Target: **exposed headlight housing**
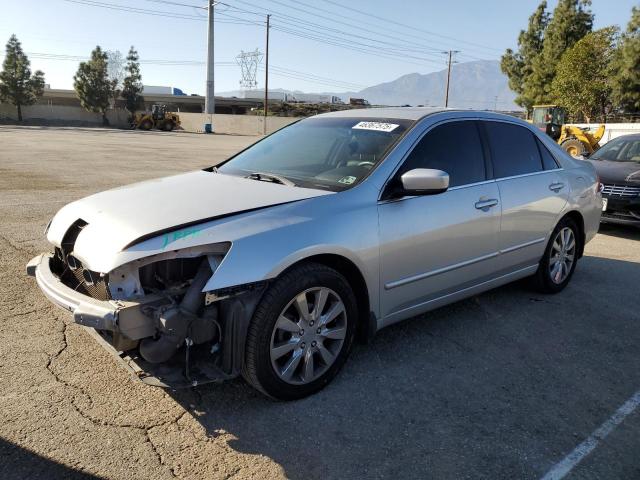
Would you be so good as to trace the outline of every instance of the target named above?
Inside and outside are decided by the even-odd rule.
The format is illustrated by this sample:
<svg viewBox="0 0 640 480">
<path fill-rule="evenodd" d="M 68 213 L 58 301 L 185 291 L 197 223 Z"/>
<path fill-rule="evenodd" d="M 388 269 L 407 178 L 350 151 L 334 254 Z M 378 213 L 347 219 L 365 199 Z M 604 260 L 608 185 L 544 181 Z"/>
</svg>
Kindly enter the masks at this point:
<svg viewBox="0 0 640 480">
<path fill-rule="evenodd" d="M 114 300 L 127 300 L 141 297 L 147 294 L 163 290 L 179 289 L 192 280 L 202 259 L 207 257 L 212 273 L 216 270 L 231 246 L 231 242 L 222 242 L 166 252 L 139 259 L 118 267 L 109 273 L 109 289 Z"/>
</svg>

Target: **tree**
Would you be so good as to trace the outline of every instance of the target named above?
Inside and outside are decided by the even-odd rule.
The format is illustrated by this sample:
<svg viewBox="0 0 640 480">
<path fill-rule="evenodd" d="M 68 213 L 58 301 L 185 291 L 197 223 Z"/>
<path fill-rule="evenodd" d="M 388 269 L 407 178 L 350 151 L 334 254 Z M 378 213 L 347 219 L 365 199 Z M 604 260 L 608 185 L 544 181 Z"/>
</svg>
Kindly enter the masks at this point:
<svg viewBox="0 0 640 480">
<path fill-rule="evenodd" d="M 107 126 L 109 123 L 106 114 L 108 108 L 113 94 L 114 86 L 113 81 L 108 78 L 108 63 L 107 54 L 103 52 L 99 45 L 92 51 L 90 61 L 80 63 L 74 79 L 74 88 L 83 107 L 89 111 L 102 114 L 103 125 Z"/>
<path fill-rule="evenodd" d="M 2 70 L 0 73 L 0 100 L 11 103 L 16 106 L 18 115 L 18 120 L 22 122 L 22 106 L 32 105 L 42 96 L 44 88 L 44 73 L 38 69 L 32 76 L 28 58 L 24 53 L 20 43 L 15 35 L 12 35 L 9 40 L 6 46 L 6 52 Z"/>
<path fill-rule="evenodd" d="M 608 27 L 588 34 L 564 53 L 557 66 L 557 72 L 550 89 L 552 100 L 566 107 L 570 114 L 584 116 L 587 122 L 598 116 L 604 120 L 606 109 L 611 100 L 612 86 L 613 62 L 616 50 L 615 44 L 617 35 L 617 27 Z"/>
<path fill-rule="evenodd" d="M 590 10 L 591 0 L 559 0 L 552 17 L 548 24 L 545 32 L 542 52 L 534 59 L 532 73 L 530 80 L 530 88 L 536 93 L 535 103 L 547 103 L 551 101 L 551 85 L 556 75 L 556 68 L 564 53 L 592 30 L 593 20 L 593 15 Z M 585 57 L 585 62 L 590 57 Z"/>
<path fill-rule="evenodd" d="M 539 95 L 533 91 L 530 80 L 532 73 L 534 60 L 541 54 L 543 47 L 544 34 L 549 21 L 549 15 L 546 10 L 547 2 L 543 0 L 534 13 L 530 17 L 527 31 L 521 30 L 518 39 L 518 52 L 507 49 L 501 60 L 501 71 L 509 77 L 509 87 L 518 94 L 514 102 L 529 111 Z"/>
<path fill-rule="evenodd" d="M 144 99 L 141 94 L 143 89 L 142 79 L 140 71 L 140 67 L 138 54 L 134 47 L 132 46 L 129 51 L 126 59 L 127 63 L 125 67 L 125 75 L 121 95 L 125 102 L 125 107 L 133 116 L 136 111 L 142 107 L 144 103 Z"/>
<path fill-rule="evenodd" d="M 613 82 L 613 97 L 617 105 L 628 111 L 640 111 L 640 7 L 633 7 L 632 12 L 632 16 L 626 31 L 621 37 L 620 46 L 617 52 L 615 62 L 615 71 Z"/>
</svg>

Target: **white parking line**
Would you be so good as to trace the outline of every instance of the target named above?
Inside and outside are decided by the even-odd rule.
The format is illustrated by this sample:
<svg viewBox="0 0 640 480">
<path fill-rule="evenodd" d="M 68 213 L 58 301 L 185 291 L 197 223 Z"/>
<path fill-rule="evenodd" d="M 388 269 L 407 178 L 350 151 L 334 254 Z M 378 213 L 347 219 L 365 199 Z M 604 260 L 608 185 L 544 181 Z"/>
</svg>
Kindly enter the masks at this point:
<svg viewBox="0 0 640 480">
<path fill-rule="evenodd" d="M 559 480 L 563 478 L 589 454 L 594 450 L 601 440 L 605 438 L 629 415 L 640 405 L 640 389 L 616 411 L 613 416 L 606 421 L 568 455 L 548 471 L 541 480 Z"/>
</svg>

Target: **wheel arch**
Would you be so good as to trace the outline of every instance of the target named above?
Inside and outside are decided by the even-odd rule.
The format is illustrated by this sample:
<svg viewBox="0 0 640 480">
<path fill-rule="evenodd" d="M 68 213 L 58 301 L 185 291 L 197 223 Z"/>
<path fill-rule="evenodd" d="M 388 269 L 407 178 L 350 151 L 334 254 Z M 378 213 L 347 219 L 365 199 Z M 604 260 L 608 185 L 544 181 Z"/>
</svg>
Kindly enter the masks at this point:
<svg viewBox="0 0 640 480">
<path fill-rule="evenodd" d="M 578 227 L 579 231 L 578 258 L 582 258 L 584 251 L 584 247 L 586 242 L 584 218 L 580 212 L 576 210 L 571 210 L 564 215 L 560 220 L 561 221 L 566 218 L 570 218 L 575 222 Z"/>
<path fill-rule="evenodd" d="M 309 256 L 299 260 L 287 267 L 280 275 L 299 265 L 306 263 L 316 263 L 326 266 L 335 270 L 345 277 L 352 289 L 356 298 L 358 314 L 356 337 L 360 342 L 367 343 L 374 336 L 377 329 L 377 321 L 370 304 L 369 291 L 365 277 L 361 271 L 355 263 L 347 257 L 333 253 L 323 253 Z"/>
</svg>

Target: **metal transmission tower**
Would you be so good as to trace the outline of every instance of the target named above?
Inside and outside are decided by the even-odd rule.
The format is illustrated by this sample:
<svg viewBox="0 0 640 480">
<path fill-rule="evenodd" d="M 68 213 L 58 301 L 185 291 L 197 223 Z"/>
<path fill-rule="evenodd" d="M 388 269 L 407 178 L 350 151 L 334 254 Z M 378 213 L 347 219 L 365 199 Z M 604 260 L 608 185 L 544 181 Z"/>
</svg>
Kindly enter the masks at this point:
<svg viewBox="0 0 640 480">
<path fill-rule="evenodd" d="M 236 56 L 236 61 L 241 69 L 241 77 L 240 84 L 242 89 L 246 89 L 248 90 L 253 89 L 257 86 L 257 82 L 256 78 L 258 65 L 261 63 L 264 56 L 257 48 L 255 51 L 247 52 L 241 51 L 241 53 Z"/>
</svg>

